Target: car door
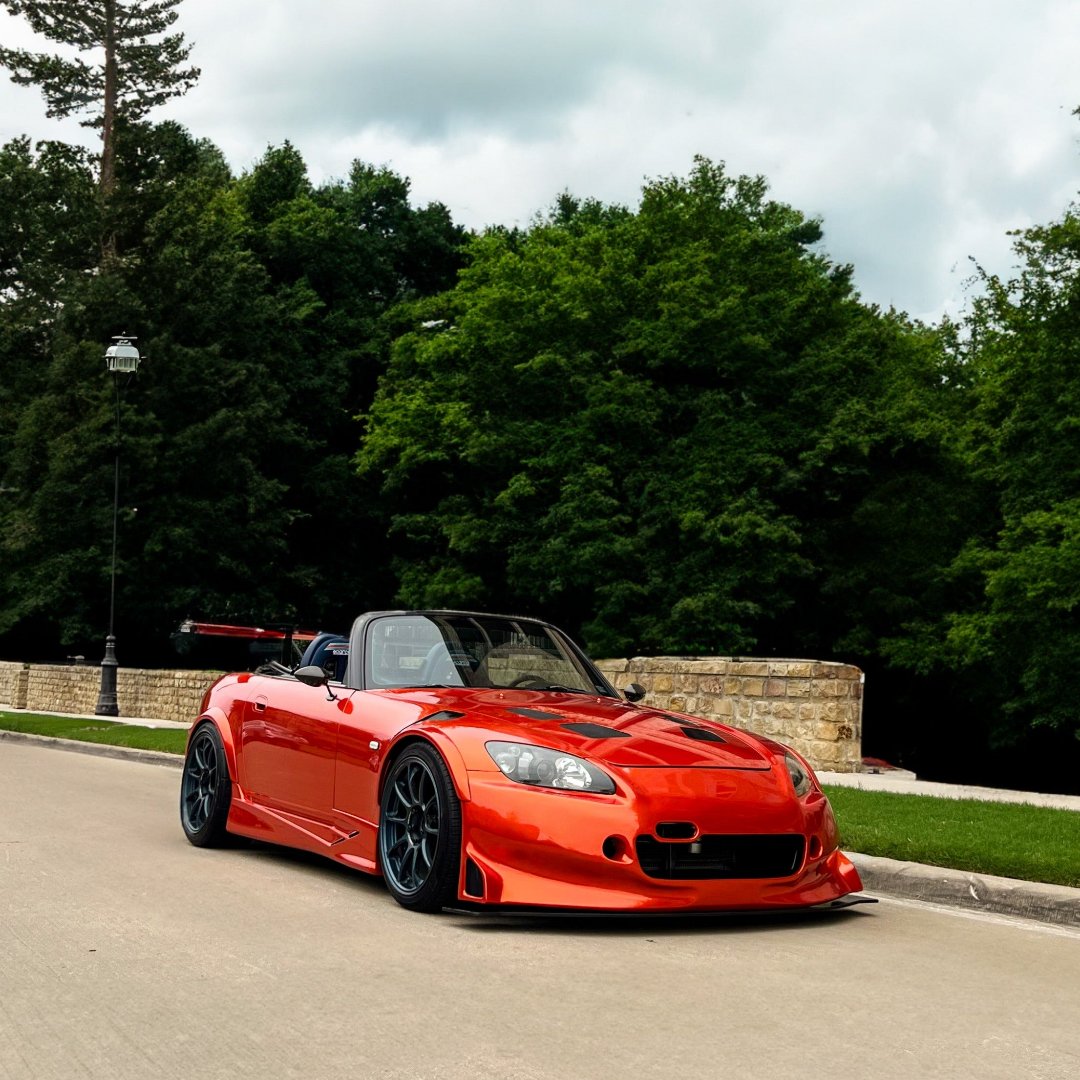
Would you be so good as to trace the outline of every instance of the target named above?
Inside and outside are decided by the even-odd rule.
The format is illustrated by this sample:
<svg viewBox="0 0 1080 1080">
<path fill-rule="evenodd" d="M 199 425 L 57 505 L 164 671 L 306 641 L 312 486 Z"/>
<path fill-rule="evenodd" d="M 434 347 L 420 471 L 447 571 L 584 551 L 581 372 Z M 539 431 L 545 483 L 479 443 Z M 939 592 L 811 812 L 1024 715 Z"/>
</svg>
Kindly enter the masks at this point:
<svg viewBox="0 0 1080 1080">
<path fill-rule="evenodd" d="M 257 677 L 251 680 L 250 693 L 241 727 L 242 782 L 248 796 L 267 807 L 324 824 L 330 823 L 333 798 L 335 761 L 341 714 L 323 689 L 310 687 L 286 678 Z"/>
</svg>

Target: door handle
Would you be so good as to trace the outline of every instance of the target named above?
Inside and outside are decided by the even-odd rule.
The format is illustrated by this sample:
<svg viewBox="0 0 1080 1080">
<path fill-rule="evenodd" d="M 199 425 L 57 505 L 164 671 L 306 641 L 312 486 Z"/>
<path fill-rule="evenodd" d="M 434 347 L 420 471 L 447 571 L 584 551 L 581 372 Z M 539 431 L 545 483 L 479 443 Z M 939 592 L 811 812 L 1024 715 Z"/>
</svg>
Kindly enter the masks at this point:
<svg viewBox="0 0 1080 1080">
<path fill-rule="evenodd" d="M 254 707 L 256 712 L 265 712 L 267 705 L 267 697 L 259 695 L 261 696 L 256 697 L 254 701 Z"/>
</svg>

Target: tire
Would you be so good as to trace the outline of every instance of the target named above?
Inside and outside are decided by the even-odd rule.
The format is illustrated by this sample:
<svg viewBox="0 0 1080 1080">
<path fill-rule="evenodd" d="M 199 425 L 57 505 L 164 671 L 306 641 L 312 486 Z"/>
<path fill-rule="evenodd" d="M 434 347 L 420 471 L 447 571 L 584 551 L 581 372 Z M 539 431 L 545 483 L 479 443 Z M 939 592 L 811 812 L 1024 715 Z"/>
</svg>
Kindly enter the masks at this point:
<svg viewBox="0 0 1080 1080">
<path fill-rule="evenodd" d="M 213 722 L 204 722 L 196 730 L 189 743 L 182 774 L 180 798 L 180 819 L 187 839 L 194 845 L 200 847 L 224 846 L 228 837 L 226 825 L 232 798 L 231 785 L 222 740 Z"/>
<path fill-rule="evenodd" d="M 385 782 L 381 799 L 378 844 L 380 868 L 389 892 L 400 905 L 412 911 L 436 912 L 456 899 L 461 857 L 461 808 L 449 770 L 440 754 L 431 745 L 418 743 L 407 748 L 391 766 Z"/>
</svg>

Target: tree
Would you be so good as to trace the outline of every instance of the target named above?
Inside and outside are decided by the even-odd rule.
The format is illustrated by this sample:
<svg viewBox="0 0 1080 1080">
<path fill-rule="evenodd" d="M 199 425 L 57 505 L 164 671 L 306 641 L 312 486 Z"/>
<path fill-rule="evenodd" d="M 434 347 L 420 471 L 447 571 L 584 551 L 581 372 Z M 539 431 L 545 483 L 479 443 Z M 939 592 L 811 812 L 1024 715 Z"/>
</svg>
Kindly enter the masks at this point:
<svg viewBox="0 0 1080 1080">
<path fill-rule="evenodd" d="M 88 113 L 83 125 L 100 129 L 103 140 L 98 183 L 106 200 L 114 189 L 116 176 L 116 135 L 118 123 L 137 121 L 154 107 L 189 90 L 200 74 L 199 68 L 183 66 L 191 51 L 182 33 L 166 33 L 179 17 L 175 9 L 182 0 L 0 0 L 11 14 L 24 17 L 35 32 L 81 53 L 98 52 L 97 63 L 88 63 L 81 58 L 0 47 L 0 65 L 9 69 L 13 81 L 19 85 L 40 87 L 47 104 L 47 116 L 58 118 Z"/>
<path fill-rule="evenodd" d="M 1058 221 L 1019 232 L 1014 245 L 1020 273 L 1010 282 L 984 274 L 985 293 L 974 304 L 968 327 L 967 363 L 977 375 L 975 409 L 962 431 L 974 478 L 992 494 L 991 506 L 950 568 L 954 578 L 971 583 L 968 603 L 953 607 L 917 656 L 927 668 L 934 657 L 960 675 L 974 673 L 994 687 L 993 716 L 998 741 L 1018 740 L 1032 724 L 1080 733 L 1080 711 L 1073 692 L 1075 661 L 1080 645 L 1080 469 L 1080 208 L 1072 205 Z"/>
<path fill-rule="evenodd" d="M 903 425 L 901 402 L 916 384 L 940 385 L 933 338 L 857 302 L 848 271 L 815 249 L 822 228 L 793 208 L 769 199 L 763 179 L 727 176 L 722 166 L 700 159 L 688 177 L 659 179 L 646 186 L 637 212 L 562 196 L 549 217 L 523 234 L 494 230 L 475 242 L 455 290 L 412 308 L 412 326 L 399 337 L 370 415 L 358 463 L 366 475 L 379 477 L 399 542 L 400 601 L 420 605 L 488 604 L 515 610 L 535 607 L 584 633 L 593 651 L 764 652 L 790 656 L 818 626 L 821 594 L 846 568 L 829 557 L 850 531 L 849 514 L 861 502 L 873 503 L 873 466 L 897 448 L 922 442 L 914 403 Z M 822 646 L 829 653 L 852 626 L 837 619 Z M 858 553 L 867 580 L 881 551 Z M 911 481 L 924 466 L 911 451 Z M 875 646 L 885 620 L 879 619 L 868 644 Z M 933 532 L 912 498 L 915 519 Z M 868 620 L 865 604 L 847 612 Z"/>
<path fill-rule="evenodd" d="M 118 328 L 136 332 L 146 361 L 123 399 L 117 622 L 124 664 L 169 662 L 169 634 L 185 616 L 230 616 L 238 621 L 293 617 L 309 625 L 345 628 L 361 606 L 386 606 L 392 595 L 374 487 L 350 466 L 358 436 L 355 414 L 369 407 L 387 333 L 382 321 L 390 305 L 451 282 L 463 235 L 440 207 L 410 208 L 407 182 L 387 171 L 355 165 L 348 182 L 313 187 L 301 157 L 291 146 L 271 149 L 246 176 L 234 179 L 217 148 L 168 123 L 125 123 L 119 132 L 113 223 L 125 256 L 96 267 L 93 257 L 94 184 L 84 158 L 18 141 L 0 151 L 0 469 L 0 645 L 6 654 L 42 659 L 96 648 L 107 601 L 114 441 L 112 385 L 105 375 L 101 350 Z M 37 295 L 37 282 L 48 282 L 47 303 Z"/>
</svg>

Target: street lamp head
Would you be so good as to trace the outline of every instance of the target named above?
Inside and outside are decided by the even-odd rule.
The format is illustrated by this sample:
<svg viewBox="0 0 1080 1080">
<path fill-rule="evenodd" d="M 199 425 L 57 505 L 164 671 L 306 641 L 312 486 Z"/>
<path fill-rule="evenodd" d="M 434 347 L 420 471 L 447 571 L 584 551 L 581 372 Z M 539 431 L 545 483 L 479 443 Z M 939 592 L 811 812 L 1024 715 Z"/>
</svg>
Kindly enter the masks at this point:
<svg viewBox="0 0 1080 1080">
<path fill-rule="evenodd" d="M 133 374 L 137 372 L 140 361 L 140 352 L 132 343 L 137 339 L 130 335 L 119 335 L 114 337 L 115 344 L 109 347 L 106 352 L 105 357 L 108 370 L 114 374 Z"/>
</svg>

